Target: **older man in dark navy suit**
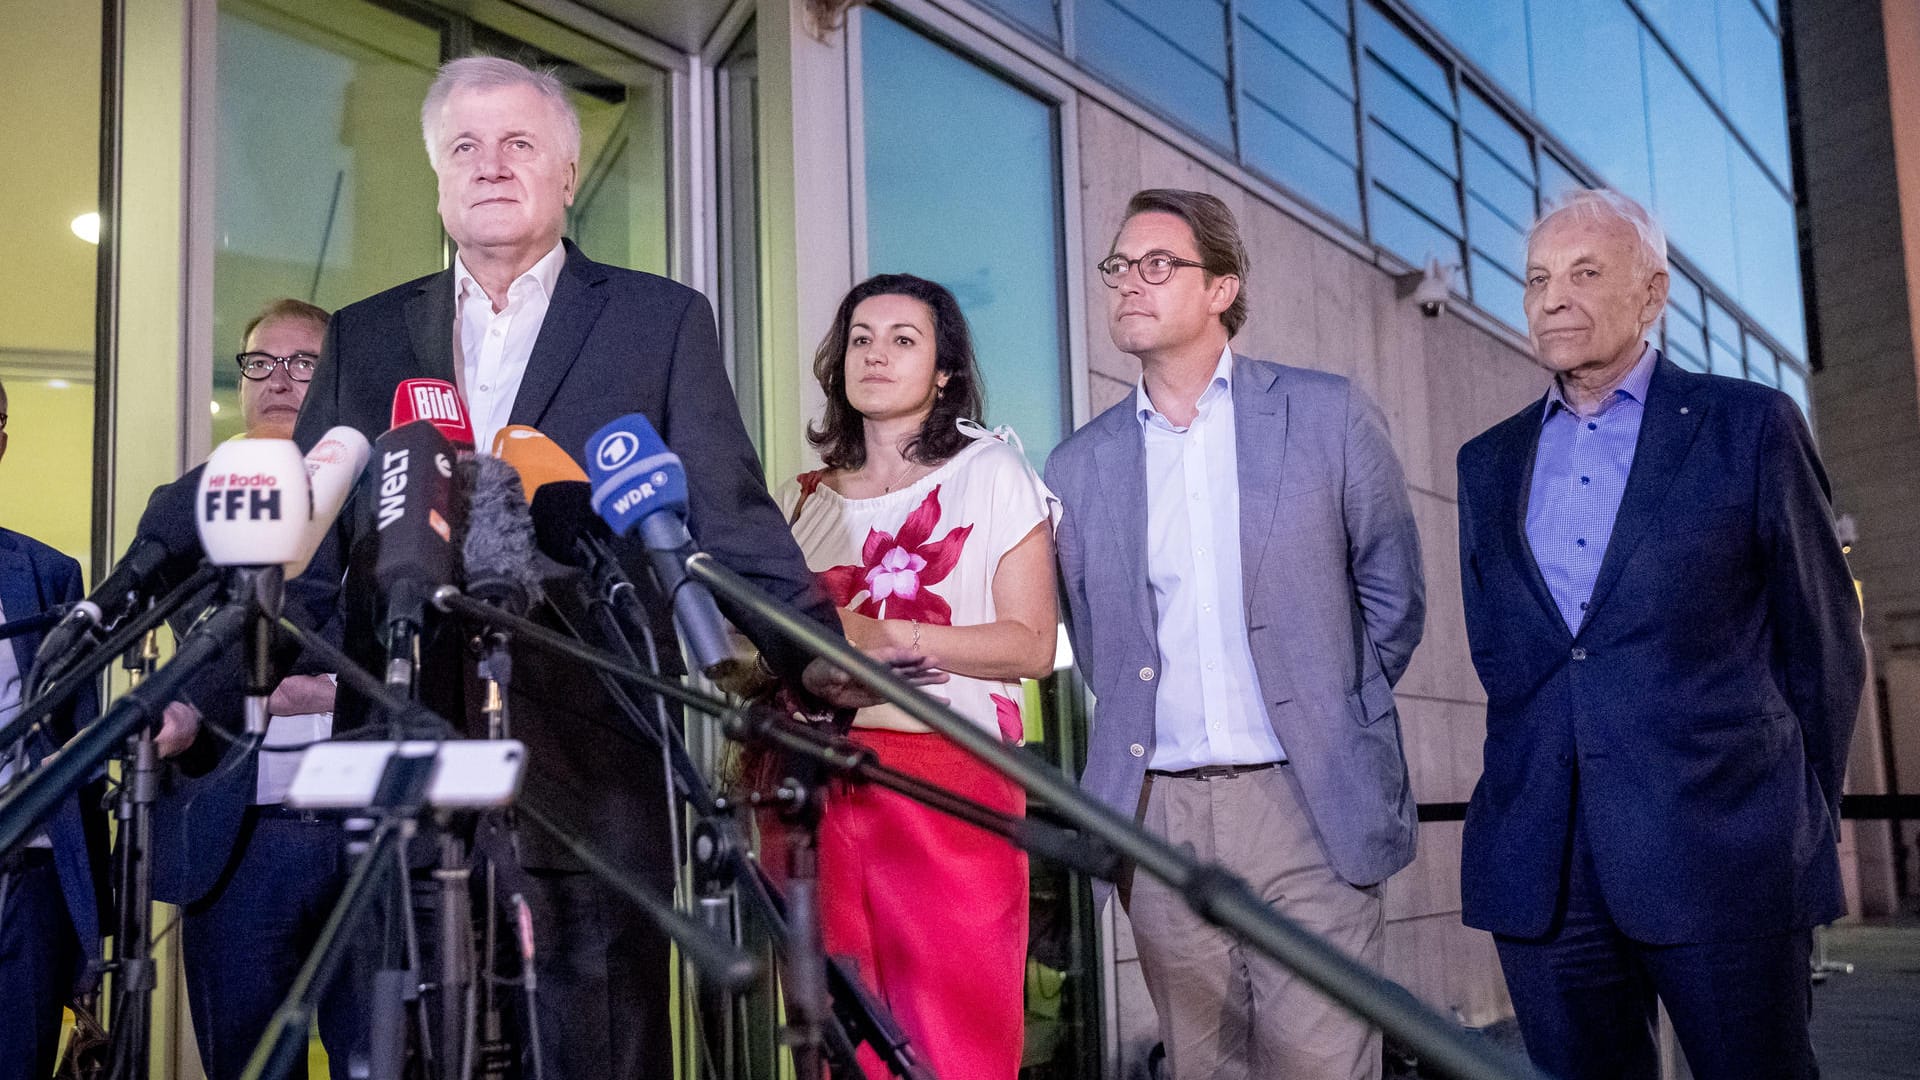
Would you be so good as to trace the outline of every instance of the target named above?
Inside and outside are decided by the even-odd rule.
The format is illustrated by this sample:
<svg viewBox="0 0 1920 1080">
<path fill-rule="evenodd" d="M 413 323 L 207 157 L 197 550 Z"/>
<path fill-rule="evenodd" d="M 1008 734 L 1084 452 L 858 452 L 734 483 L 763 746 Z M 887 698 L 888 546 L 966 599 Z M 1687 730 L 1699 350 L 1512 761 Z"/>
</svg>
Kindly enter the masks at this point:
<svg viewBox="0 0 1920 1080">
<path fill-rule="evenodd" d="M 1467 626 L 1475 665 L 1488 696 L 1485 768 L 1466 815 L 1462 875 L 1465 922 L 1493 932 L 1530 1056 L 1560 1078 L 1655 1077 L 1655 998 L 1665 1004 L 1693 1074 L 1701 1079 L 1817 1076 L 1808 1034 L 1810 931 L 1842 911 L 1836 841 L 1840 787 L 1864 676 L 1859 606 L 1831 519 L 1827 485 L 1806 424 L 1791 399 L 1765 386 L 1682 370 L 1644 340 L 1667 299 L 1665 238 L 1645 210 L 1614 192 L 1580 192 L 1539 221 L 1529 238 L 1525 312 L 1537 356 L 1557 377 L 1545 397 L 1468 443 L 1459 454 L 1461 554 Z"/>
</svg>

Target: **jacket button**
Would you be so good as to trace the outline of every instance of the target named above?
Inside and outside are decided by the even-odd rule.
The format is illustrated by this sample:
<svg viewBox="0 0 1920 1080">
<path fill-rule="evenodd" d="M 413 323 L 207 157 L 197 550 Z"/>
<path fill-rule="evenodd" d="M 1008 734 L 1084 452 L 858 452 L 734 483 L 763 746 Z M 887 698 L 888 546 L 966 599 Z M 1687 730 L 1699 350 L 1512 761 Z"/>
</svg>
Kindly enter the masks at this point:
<svg viewBox="0 0 1920 1080">
<path fill-rule="evenodd" d="M 1588 655 L 1587 650 L 1583 647 L 1577 646 L 1571 649 L 1571 659 L 1578 661 L 1586 659 Z"/>
<path fill-rule="evenodd" d="M 1142 667 L 1139 672 L 1139 678 L 1143 681 L 1152 681 L 1155 675 L 1153 668 L 1149 667 Z"/>
<path fill-rule="evenodd" d="M 1572 765 L 1572 759 L 1570 755 L 1565 753 L 1561 753 L 1557 757 L 1558 764 L 1564 767 L 1568 767 Z"/>
<path fill-rule="evenodd" d="M 1139 743 L 1132 743 L 1129 748 L 1129 752 L 1133 757 L 1138 758 L 1144 757 L 1145 753 L 1145 749 L 1143 745 Z"/>
</svg>

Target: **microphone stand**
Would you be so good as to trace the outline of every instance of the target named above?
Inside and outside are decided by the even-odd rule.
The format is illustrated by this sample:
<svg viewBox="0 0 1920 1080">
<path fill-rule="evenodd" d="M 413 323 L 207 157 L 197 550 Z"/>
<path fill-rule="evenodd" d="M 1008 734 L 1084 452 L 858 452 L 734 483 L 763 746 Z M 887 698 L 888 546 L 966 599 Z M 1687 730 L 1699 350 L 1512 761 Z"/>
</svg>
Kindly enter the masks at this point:
<svg viewBox="0 0 1920 1080">
<path fill-rule="evenodd" d="M 118 831 L 116 890 L 118 917 L 113 960 L 108 969 L 114 976 L 110 1077 L 143 1076 L 147 1074 L 151 1033 L 150 1000 L 157 978 L 151 954 L 151 812 L 157 793 L 158 758 L 151 724 L 143 724 L 127 739 L 121 760 L 121 785 L 114 804 Z M 153 674 L 159 655 L 155 630 L 149 630 L 122 658 L 133 689 Z"/>
<path fill-rule="evenodd" d="M 1539 1076 L 1530 1066 L 1475 1039 L 1395 983 L 1371 971 L 1269 906 L 1241 879 L 1218 866 L 1201 863 L 1084 795 L 1057 773 L 1003 745 L 997 738 L 892 675 L 890 671 L 787 605 L 778 602 L 704 552 L 687 559 L 688 575 L 743 609 L 756 613 L 781 635 L 829 663 L 1005 775 L 1076 828 L 1107 843 L 1136 866 L 1180 892 L 1191 909 L 1306 980 L 1331 999 L 1378 1026 L 1444 1072 L 1461 1080 L 1520 1080 Z"/>
</svg>

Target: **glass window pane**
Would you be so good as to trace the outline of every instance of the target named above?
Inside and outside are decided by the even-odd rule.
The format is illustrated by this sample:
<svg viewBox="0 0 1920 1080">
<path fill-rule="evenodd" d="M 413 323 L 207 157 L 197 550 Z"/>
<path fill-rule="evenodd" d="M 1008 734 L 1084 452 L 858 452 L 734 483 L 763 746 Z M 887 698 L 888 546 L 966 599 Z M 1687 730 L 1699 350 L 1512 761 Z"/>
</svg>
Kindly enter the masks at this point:
<svg viewBox="0 0 1920 1080">
<path fill-rule="evenodd" d="M 1637 0 L 1643 15 L 1678 55 L 1681 61 L 1716 100 L 1721 100 L 1723 92 L 1718 8 L 1724 6 L 1714 0 Z M 1658 47 L 1649 42 L 1648 61 L 1652 60 Z M 1728 0 L 1750 8 L 1750 0 Z M 1661 100 L 1656 93 L 1652 100 Z"/>
<path fill-rule="evenodd" d="M 985 0 L 986 4 L 1007 16 L 1015 23 L 1051 42 L 1058 42 L 1060 38 L 1059 24 L 1053 0 Z"/>
<path fill-rule="evenodd" d="M 1369 3 L 1360 8 L 1361 40 L 1386 68 L 1395 72 L 1435 106 L 1451 117 L 1453 110 L 1451 88 L 1446 68 L 1421 45 Z"/>
<path fill-rule="evenodd" d="M 1306 0 L 1313 8 L 1343 32 L 1348 32 L 1351 28 L 1348 5 L 1344 0 Z"/>
<path fill-rule="evenodd" d="M 868 255 L 871 272 L 909 272 L 937 280 L 955 292 L 970 322 L 983 375 L 990 423 L 1014 425 L 1037 468 L 1063 435 L 1066 416 L 1061 239 L 1055 121 L 1052 107 L 880 14 L 862 13 Z"/>
<path fill-rule="evenodd" d="M 90 581 L 98 583 L 90 569 L 93 468 L 97 246 L 80 235 L 97 203 L 101 15 L 98 3 L 15 6 L 0 46 L 0 98 L 7 102 L 8 135 L 30 151 L 31 163 L 10 170 L 0 182 L 8 212 L 0 222 L 9 257 L 0 267 L 0 379 L 5 383 L 8 446 L 0 468 L 0 523 L 77 559 Z M 8 611 L 9 619 L 33 614 Z"/>
<path fill-rule="evenodd" d="M 1718 340 L 1737 353 L 1742 339 L 1742 329 L 1737 319 L 1724 307 L 1710 297 L 1704 302 L 1707 310 L 1706 328 L 1711 337 Z"/>
<path fill-rule="evenodd" d="M 1700 287 L 1684 272 L 1675 267 L 1670 267 L 1669 307 L 1687 313 L 1695 324 L 1699 324 L 1704 318 Z"/>
<path fill-rule="evenodd" d="M 1716 338 L 1710 338 L 1709 345 L 1710 371 L 1715 374 L 1738 378 L 1743 377 L 1743 363 L 1737 346 L 1728 346 Z"/>
<path fill-rule="evenodd" d="M 1641 32 L 1638 21 L 1620 0 L 1557 0 L 1529 5 L 1535 113 L 1607 182 L 1644 203 L 1651 204 L 1646 125 L 1646 101 L 1641 74 Z"/>
<path fill-rule="evenodd" d="M 1326 147 L 1252 98 L 1243 98 L 1246 104 L 1239 117 L 1243 160 L 1248 166 L 1269 175 L 1321 209 L 1358 228 L 1361 224 L 1358 173 L 1353 163 L 1330 152 Z"/>
<path fill-rule="evenodd" d="M 1733 209 L 1737 224 L 1735 240 L 1739 266 L 1739 300 L 1742 307 L 1776 340 L 1793 355 L 1805 356 L 1806 338 L 1798 237 L 1793 205 L 1765 176 L 1751 157 L 1735 148 L 1730 157 L 1733 186 Z"/>
<path fill-rule="evenodd" d="M 1784 85 L 1784 66 L 1780 37 L 1749 0 L 1720 0 L 1721 53 L 1724 59 L 1726 92 L 1722 100 L 1730 117 L 1776 178 L 1790 184 L 1791 178 Z"/>
<path fill-rule="evenodd" d="M 1810 397 L 1806 373 L 1794 362 L 1783 358 L 1778 365 L 1779 388 L 1795 401 L 1803 414 L 1811 421 Z"/>
<path fill-rule="evenodd" d="M 1586 184 L 1579 180 L 1568 167 L 1543 149 L 1539 156 L 1540 170 L 1540 196 L 1543 207 L 1551 205 L 1554 201 L 1571 191 L 1585 188 Z"/>
<path fill-rule="evenodd" d="M 1492 77 L 1510 94 L 1524 104 L 1532 101 L 1531 75 L 1529 70 L 1526 14 L 1527 0 L 1413 0 L 1412 5 L 1471 62 Z"/>
<path fill-rule="evenodd" d="M 1371 236 L 1374 241 L 1415 266 L 1423 266 L 1432 258 L 1438 258 L 1443 264 L 1460 265 L 1460 249 L 1457 239 L 1416 212 L 1391 193 L 1377 185 L 1369 202 Z M 1456 289 L 1464 287 L 1456 274 Z"/>
<path fill-rule="evenodd" d="M 1651 97 L 1661 105 L 1650 114 L 1654 172 L 1655 210 L 1674 245 L 1720 287 L 1730 289 L 1738 283 L 1733 236 L 1734 225 L 1727 169 L 1728 140 L 1723 124 L 1663 51 L 1649 49 L 1646 80 Z"/>
<path fill-rule="evenodd" d="M 227 0 L 219 5 L 216 91 L 216 246 L 214 256 L 214 441 L 218 442 L 245 429 L 238 401 L 239 375 L 230 355 L 240 350 L 243 327 L 267 302 L 286 296 L 308 301 L 330 311 L 445 266 L 442 231 L 436 208 L 436 181 L 421 144 L 419 109 L 441 57 L 441 31 L 361 0 L 339 0 L 321 13 L 293 0 Z"/>
<path fill-rule="evenodd" d="M 1089 67 L 1220 148 L 1231 149 L 1232 135 L 1226 77 L 1226 15 L 1222 0 L 1199 0 L 1193 5 L 1156 6 L 1141 0 L 1081 0 L 1074 9 L 1074 30 L 1078 57 Z"/>
<path fill-rule="evenodd" d="M 1533 172 L 1532 157 L 1528 136 L 1487 101 L 1480 93 L 1469 86 L 1463 86 L 1461 98 L 1461 119 L 1465 129 L 1518 174 L 1530 178 Z"/>
<path fill-rule="evenodd" d="M 758 138 L 758 80 L 755 24 L 750 20 L 716 70 L 719 173 L 718 177 L 721 275 L 720 325 L 723 350 L 746 428 L 764 461 L 765 418 L 762 402 L 761 336 L 762 298 Z"/>
<path fill-rule="evenodd" d="M 1515 174 L 1480 147 L 1476 140 L 1468 139 L 1463 144 L 1466 184 L 1471 192 L 1504 217 L 1512 228 L 1524 230 L 1532 219 L 1535 196 L 1533 185 Z"/>
<path fill-rule="evenodd" d="M 1452 233 L 1460 232 L 1460 212 L 1454 181 L 1377 124 L 1370 124 L 1368 130 L 1368 161 L 1375 182 L 1394 191 L 1403 199 Z"/>
<path fill-rule="evenodd" d="M 1473 248 L 1485 254 L 1517 276 L 1523 276 L 1525 267 L 1525 230 L 1511 223 L 1501 214 L 1491 209 L 1476 195 L 1471 195 L 1467 203 L 1468 237 Z"/>
<path fill-rule="evenodd" d="M 1249 33 L 1238 42 L 1240 82 L 1243 98 L 1281 118 L 1319 143 L 1327 151 L 1350 162 L 1355 161 L 1355 108 L 1351 98 L 1260 35 Z M 1248 141 L 1243 129 L 1243 144 Z"/>
<path fill-rule="evenodd" d="M 1449 116 L 1438 111 L 1391 72 L 1370 58 L 1362 68 L 1363 100 L 1370 114 L 1449 175 L 1457 175 L 1453 121 Z"/>
<path fill-rule="evenodd" d="M 1471 256 L 1473 301 L 1480 307 L 1518 329 L 1525 330 L 1524 283 L 1478 252 Z"/>
<path fill-rule="evenodd" d="M 1707 371 L 1705 337 L 1703 327 L 1681 310 L 1670 306 L 1664 314 L 1664 332 L 1663 347 L 1678 363 L 1697 371 Z"/>
<path fill-rule="evenodd" d="M 1353 93 L 1353 76 L 1348 36 L 1344 27 L 1332 24 L 1319 12 L 1307 6 L 1303 0 L 1243 0 L 1238 7 L 1244 30 L 1258 36 L 1262 44 L 1291 56 L 1350 98 Z M 1265 54 L 1242 52 L 1235 73 L 1243 84 L 1259 76 Z M 1243 34 L 1235 36 L 1237 44 L 1247 40 Z"/>
<path fill-rule="evenodd" d="M 1758 339 L 1749 336 L 1746 340 L 1746 373 L 1748 379 L 1770 386 L 1778 386 L 1780 381 L 1777 372 L 1775 357 Z"/>
</svg>

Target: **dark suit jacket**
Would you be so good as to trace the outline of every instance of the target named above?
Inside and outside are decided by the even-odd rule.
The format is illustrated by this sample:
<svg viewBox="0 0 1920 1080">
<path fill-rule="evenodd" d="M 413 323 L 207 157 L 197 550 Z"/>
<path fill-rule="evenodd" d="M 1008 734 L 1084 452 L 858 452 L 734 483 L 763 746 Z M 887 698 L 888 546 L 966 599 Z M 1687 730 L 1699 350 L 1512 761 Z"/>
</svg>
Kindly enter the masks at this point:
<svg viewBox="0 0 1920 1080">
<path fill-rule="evenodd" d="M 1537 568 L 1525 536 L 1526 501 L 1545 403 L 1540 399 L 1465 445 L 1458 456 L 1460 547 L 1466 619 L 1474 663 L 1488 697 L 1484 769 L 1466 815 L 1462 873 L 1464 920 L 1471 926 L 1523 938 L 1549 932 L 1574 820 L 1584 827 L 1607 908 L 1625 934 L 1655 944 L 1722 940 L 1804 928 L 1834 919 L 1843 907 L 1836 851 L 1838 799 L 1864 676 L 1860 607 L 1831 520 L 1827 483 L 1806 425 L 1789 397 L 1757 384 L 1683 371 L 1662 356 L 1650 383 L 1633 465 L 1584 623 L 1570 634 Z"/>
<path fill-rule="evenodd" d="M 85 957 L 92 966 L 102 960 L 101 937 L 106 895 L 105 860 L 107 829 L 101 804 L 102 784 L 96 780 L 61 802 L 46 821 L 59 881 Z M 53 606 L 83 599 L 82 575 L 77 561 L 38 541 L 0 527 L 0 605 L 9 621 L 33 617 Z M 98 716 L 98 694 L 90 687 L 84 688 L 51 716 L 29 751 L 37 760 Z M 44 634 L 32 631 L 8 639 L 24 683 Z"/>
<path fill-rule="evenodd" d="M 819 590 L 765 484 L 723 367 L 712 310 L 700 293 L 664 278 L 594 263 L 568 241 L 565 262 L 511 412 L 510 422 L 536 427 L 580 461 L 591 433 L 618 416 L 643 412 L 686 465 L 691 502 L 690 527 L 697 544 L 724 564 L 838 632 L 835 610 Z M 517 646 L 510 703 L 514 734 L 529 747 L 528 794 L 559 810 L 567 826 L 609 854 L 660 868 L 666 859 L 660 762 L 604 729 L 622 723 L 592 673 L 578 665 Z M 455 381 L 453 272 L 449 269 L 343 308 L 331 320 L 320 365 L 297 426 L 296 440 L 309 448 L 333 425 L 351 425 L 373 440 L 388 428 L 392 396 L 399 381 L 417 376 Z M 324 549 L 300 584 L 324 590 L 341 581 L 341 552 L 351 552 L 368 507 L 349 504 L 334 544 Z M 644 551 L 636 541 L 620 541 L 616 549 L 653 613 L 664 651 L 675 656 L 669 610 L 648 583 Z M 782 673 L 798 673 L 807 659 L 754 619 L 727 611 Z M 529 867 L 575 869 L 579 864 L 539 831 L 522 826 L 522 861 Z M 350 643 L 367 643 L 355 620 L 371 610 L 371 581 L 347 580 L 347 635 Z M 575 625 L 591 625 L 577 604 L 557 590 L 553 599 Z M 422 664 L 428 678 L 446 682 L 445 659 Z M 446 693 L 428 697 L 450 709 Z"/>
</svg>

